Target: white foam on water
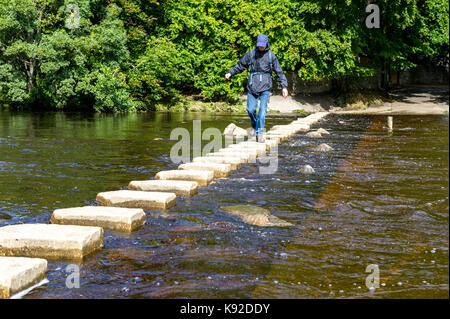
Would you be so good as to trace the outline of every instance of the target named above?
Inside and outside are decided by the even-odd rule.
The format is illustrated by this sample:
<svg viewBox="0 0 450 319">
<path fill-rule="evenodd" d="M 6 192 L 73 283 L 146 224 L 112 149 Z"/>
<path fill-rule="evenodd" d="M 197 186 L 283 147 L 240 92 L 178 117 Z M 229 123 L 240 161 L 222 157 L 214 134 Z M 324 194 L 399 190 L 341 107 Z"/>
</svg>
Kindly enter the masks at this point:
<svg viewBox="0 0 450 319">
<path fill-rule="evenodd" d="M 12 299 L 20 299 L 27 294 L 33 289 L 45 284 L 49 283 L 49 280 L 46 278 L 45 278 L 38 283 L 22 291 L 17 293 L 9 298 Z"/>
</svg>

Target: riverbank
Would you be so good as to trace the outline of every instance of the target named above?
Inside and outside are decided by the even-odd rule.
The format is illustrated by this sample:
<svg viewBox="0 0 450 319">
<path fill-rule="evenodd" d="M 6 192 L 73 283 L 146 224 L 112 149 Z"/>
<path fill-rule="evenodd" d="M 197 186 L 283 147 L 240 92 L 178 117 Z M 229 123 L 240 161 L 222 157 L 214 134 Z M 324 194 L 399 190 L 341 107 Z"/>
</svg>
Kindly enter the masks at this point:
<svg viewBox="0 0 450 319">
<path fill-rule="evenodd" d="M 356 114 L 399 115 L 403 114 L 428 115 L 436 114 L 440 115 L 449 113 L 449 90 L 448 86 L 415 85 L 415 86 L 400 87 L 392 88 L 388 91 L 363 91 L 350 93 L 336 98 L 331 93 L 299 96 L 289 96 L 286 100 L 278 95 L 272 96 L 268 107 L 272 112 L 275 111 L 280 114 L 286 114 L 298 112 L 302 110 L 308 113 L 327 111 L 340 114 Z"/>
<path fill-rule="evenodd" d="M 339 95 L 332 93 L 326 93 L 289 96 L 285 99 L 277 93 L 272 93 L 269 99 L 267 117 L 301 117 L 314 113 L 326 111 L 339 114 L 405 115 L 434 115 L 449 114 L 449 86 L 417 85 L 413 86 L 391 88 L 389 91 L 373 90 L 356 91 Z M 208 101 L 198 95 L 183 95 L 175 102 L 156 103 L 141 112 L 149 111 L 178 113 L 187 112 L 210 112 L 224 114 L 246 115 L 246 95 L 241 95 L 236 102 L 216 101 Z M 66 110 L 70 112 L 76 110 Z"/>
<path fill-rule="evenodd" d="M 417 85 L 413 86 L 391 88 L 389 91 L 373 90 L 356 91 L 340 95 L 329 93 L 289 96 L 285 99 L 280 94 L 271 94 L 268 105 L 268 116 L 282 117 L 287 116 L 305 116 L 313 113 L 327 111 L 340 114 L 371 114 L 386 115 L 414 114 L 418 115 L 435 114 L 449 114 L 449 91 L 448 86 Z M 182 112 L 186 111 L 197 112 L 212 112 L 246 114 L 246 95 L 242 95 L 235 104 L 224 102 L 211 102 L 203 100 L 197 96 L 183 96 L 176 105 L 157 104 L 156 111 Z"/>
<path fill-rule="evenodd" d="M 400 87 L 393 89 L 389 92 L 389 97 L 379 105 L 370 105 L 364 108 L 358 109 L 338 109 L 334 108 L 329 111 L 340 114 L 360 114 L 383 115 L 436 115 L 449 114 L 449 86 L 439 86 L 417 85 L 418 86 Z"/>
</svg>

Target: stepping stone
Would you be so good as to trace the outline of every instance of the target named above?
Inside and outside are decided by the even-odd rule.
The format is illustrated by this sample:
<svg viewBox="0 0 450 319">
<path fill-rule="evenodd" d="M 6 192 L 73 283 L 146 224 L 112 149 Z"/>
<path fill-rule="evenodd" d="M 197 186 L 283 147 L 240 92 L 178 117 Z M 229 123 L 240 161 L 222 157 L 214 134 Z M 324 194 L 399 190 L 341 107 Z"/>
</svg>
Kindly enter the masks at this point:
<svg viewBox="0 0 450 319">
<path fill-rule="evenodd" d="M 217 153 L 224 153 L 230 156 L 233 156 L 233 154 L 239 157 L 245 157 L 246 160 L 253 160 L 257 158 L 258 153 L 256 149 L 250 149 L 246 148 L 246 149 L 239 150 L 235 148 L 220 148 Z"/>
<path fill-rule="evenodd" d="M 16 294 L 28 289 L 42 282 L 45 278 L 47 267 L 47 262 L 45 259 L 20 257 L 0 257 L 0 299 L 7 299 L 12 297 Z"/>
<path fill-rule="evenodd" d="M 283 139 L 282 136 L 273 134 L 265 134 L 264 136 L 267 142 L 267 140 L 272 140 L 278 142 L 276 143 L 280 143 L 282 140 Z"/>
<path fill-rule="evenodd" d="M 274 130 L 276 131 L 271 131 L 271 134 L 277 134 L 283 136 L 287 138 L 291 137 L 294 133 L 292 130 Z"/>
<path fill-rule="evenodd" d="M 262 147 L 259 147 L 255 145 L 246 144 L 248 145 L 242 144 L 232 144 L 227 147 L 230 149 L 235 149 L 242 150 L 251 149 L 256 150 L 258 156 L 265 155 L 266 149 L 265 145 L 263 143 Z"/>
<path fill-rule="evenodd" d="M 177 180 L 196 181 L 199 186 L 205 186 L 211 183 L 214 177 L 214 173 L 212 171 L 202 170 L 169 170 L 165 171 L 161 171 L 155 175 L 155 179 L 160 180 Z"/>
<path fill-rule="evenodd" d="M 278 145 L 278 142 L 276 140 L 272 140 L 266 139 L 264 143 L 268 145 L 269 145 L 270 149 Z"/>
<path fill-rule="evenodd" d="M 172 180 L 146 180 L 142 181 L 131 181 L 127 187 L 132 190 L 144 191 L 163 192 L 167 192 L 174 193 L 178 196 L 183 197 L 188 197 L 198 193 L 198 183 L 194 181 Z"/>
<path fill-rule="evenodd" d="M 185 170 L 209 170 L 214 172 L 214 178 L 221 178 L 229 176 L 232 168 L 232 164 L 222 163 L 187 163 L 179 165 L 178 169 Z"/>
<path fill-rule="evenodd" d="M 228 157 L 225 155 L 222 157 L 209 157 L 207 156 L 197 157 L 193 159 L 193 163 L 207 163 L 226 164 L 230 164 L 231 166 L 231 170 L 235 170 L 240 168 L 241 166 L 241 162 L 240 158 L 234 157 Z"/>
<path fill-rule="evenodd" d="M 281 138 L 280 139 L 280 141 L 286 140 L 288 137 L 286 133 L 285 132 L 281 132 L 276 130 L 269 130 L 264 136 L 267 140 L 267 138 L 272 136 Z"/>
<path fill-rule="evenodd" d="M 79 207 L 60 209 L 55 210 L 52 215 L 51 220 L 51 224 L 91 226 L 97 226 L 102 227 L 105 229 L 128 232 L 131 232 L 140 228 L 145 222 L 146 216 L 143 210 L 139 208 L 124 208 L 114 207 L 92 206 L 86 206 L 84 207 Z"/>
<path fill-rule="evenodd" d="M 50 259 L 80 259 L 100 248 L 103 243 L 103 230 L 101 227 L 45 224 L 20 224 L 5 226 L 0 228 L 0 256 L 11 256 L 38 257 Z"/>
<path fill-rule="evenodd" d="M 249 153 L 240 152 L 239 154 L 235 154 L 230 152 L 218 152 L 214 153 L 209 153 L 204 156 L 211 157 L 232 157 L 239 158 L 241 163 L 248 163 L 248 160 L 250 156 Z"/>
<path fill-rule="evenodd" d="M 293 130 L 295 132 L 302 132 L 309 131 L 310 129 L 310 125 L 304 124 L 297 124 L 293 125 L 290 125 L 289 128 Z"/>
<path fill-rule="evenodd" d="M 271 130 L 283 128 L 287 127 L 287 125 L 275 125 L 271 127 Z"/>
<path fill-rule="evenodd" d="M 238 143 L 238 145 L 244 145 L 255 146 L 256 148 L 260 148 L 264 150 L 270 150 L 270 145 L 264 142 L 249 141 L 246 141 Z"/>
<path fill-rule="evenodd" d="M 99 193 L 96 198 L 99 203 L 103 206 L 123 207 L 130 208 L 157 209 L 167 209 L 175 205 L 176 205 L 176 196 L 174 193 L 164 192 L 150 192 L 146 191 L 124 190 L 120 190 L 116 191 L 112 191 Z"/>
</svg>

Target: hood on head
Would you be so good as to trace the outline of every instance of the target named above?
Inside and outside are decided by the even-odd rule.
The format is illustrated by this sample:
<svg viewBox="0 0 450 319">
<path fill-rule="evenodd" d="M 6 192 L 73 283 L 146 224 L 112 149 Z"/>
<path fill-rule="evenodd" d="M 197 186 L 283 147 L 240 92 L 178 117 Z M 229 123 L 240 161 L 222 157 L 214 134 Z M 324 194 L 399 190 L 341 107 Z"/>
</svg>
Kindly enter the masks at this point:
<svg viewBox="0 0 450 319">
<path fill-rule="evenodd" d="M 268 39 L 268 38 L 265 34 L 261 34 L 257 36 L 256 47 L 263 46 L 267 47 L 266 48 L 265 50 L 268 50 L 270 46 Z"/>
</svg>

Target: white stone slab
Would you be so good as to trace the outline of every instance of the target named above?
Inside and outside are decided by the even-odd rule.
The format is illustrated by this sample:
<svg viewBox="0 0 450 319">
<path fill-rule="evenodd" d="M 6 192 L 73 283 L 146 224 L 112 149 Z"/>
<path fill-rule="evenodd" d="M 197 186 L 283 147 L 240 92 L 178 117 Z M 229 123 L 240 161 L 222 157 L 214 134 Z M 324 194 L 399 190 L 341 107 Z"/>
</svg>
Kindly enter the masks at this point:
<svg viewBox="0 0 450 319">
<path fill-rule="evenodd" d="M 167 209 L 175 205 L 176 205 L 176 196 L 174 193 L 164 192 L 151 192 L 145 191 L 123 190 L 104 192 L 97 194 L 97 200 L 101 205 L 106 206 L 151 209 Z"/>
<path fill-rule="evenodd" d="M 163 192 L 167 192 L 174 193 L 178 196 L 183 197 L 188 197 L 198 193 L 198 183 L 194 181 L 174 180 L 144 180 L 142 181 L 131 181 L 127 187 L 132 190 L 144 191 Z"/>
<path fill-rule="evenodd" d="M 179 165 L 178 169 L 185 170 L 209 170 L 214 172 L 214 177 L 217 178 L 221 178 L 229 176 L 231 172 L 232 166 L 231 164 L 223 163 L 187 163 Z"/>
<path fill-rule="evenodd" d="M 102 227 L 44 224 L 20 224 L 5 226 L 0 228 L 0 256 L 11 256 L 38 257 L 50 259 L 80 259 L 100 248 L 103 243 L 103 231 Z"/>
<path fill-rule="evenodd" d="M 155 179 L 166 180 L 177 180 L 196 181 L 199 186 L 204 186 L 208 185 L 212 181 L 214 177 L 214 172 L 207 170 L 169 170 L 165 171 L 161 171 L 155 175 Z"/>
<path fill-rule="evenodd" d="M 60 209 L 54 211 L 51 218 L 51 223 L 55 224 L 68 225 L 95 226 L 101 227 L 105 229 L 128 232 L 131 232 L 140 228 L 145 222 L 146 216 L 143 210 L 139 208 L 106 207 L 106 206 L 86 206 L 82 207 L 79 207 Z"/>
<path fill-rule="evenodd" d="M 209 157 L 207 156 L 197 157 L 193 159 L 193 163 L 205 163 L 230 164 L 232 170 L 235 170 L 240 168 L 241 166 L 241 162 L 240 158 L 234 157 L 229 157 L 225 155 L 222 157 Z"/>
<path fill-rule="evenodd" d="M 248 148 L 239 150 L 235 148 L 231 148 L 227 147 L 228 148 L 222 148 L 218 150 L 218 153 L 226 153 L 227 155 L 229 154 L 230 156 L 234 154 L 236 155 L 240 155 L 237 157 L 242 157 L 247 156 L 249 157 L 245 159 L 248 160 L 255 160 L 258 155 L 258 153 L 256 149 L 250 149 Z M 230 144 L 233 145 L 235 144 Z"/>
<path fill-rule="evenodd" d="M 47 268 L 47 262 L 45 259 L 20 257 L 0 257 L 0 299 L 7 299 L 18 293 L 30 288 L 45 279 Z"/>
<path fill-rule="evenodd" d="M 230 152 L 217 152 L 213 153 L 209 153 L 204 156 L 211 157 L 235 157 L 240 159 L 241 163 L 248 163 L 249 157 L 250 159 L 250 154 L 248 153 L 241 152 L 237 154 Z"/>
<path fill-rule="evenodd" d="M 241 150 L 252 149 L 256 150 L 258 156 L 260 156 L 265 155 L 266 149 L 265 145 L 262 145 L 262 147 L 259 147 L 255 145 L 251 145 L 247 144 L 247 145 L 238 143 L 240 144 L 232 144 L 227 147 L 230 149 L 236 149 Z"/>
<path fill-rule="evenodd" d="M 277 142 L 278 143 L 282 142 L 283 138 L 282 136 L 268 133 L 269 134 L 265 134 L 264 137 L 267 140 L 272 140 Z"/>
</svg>

